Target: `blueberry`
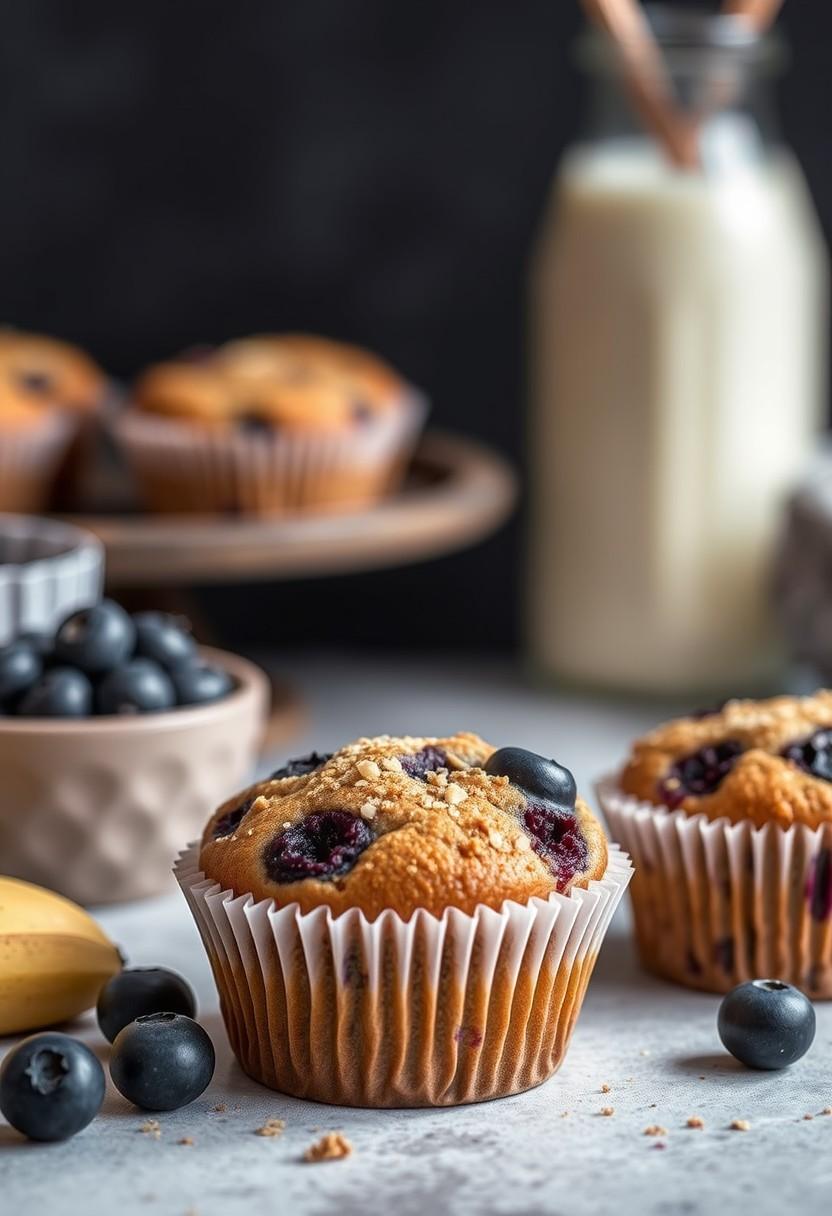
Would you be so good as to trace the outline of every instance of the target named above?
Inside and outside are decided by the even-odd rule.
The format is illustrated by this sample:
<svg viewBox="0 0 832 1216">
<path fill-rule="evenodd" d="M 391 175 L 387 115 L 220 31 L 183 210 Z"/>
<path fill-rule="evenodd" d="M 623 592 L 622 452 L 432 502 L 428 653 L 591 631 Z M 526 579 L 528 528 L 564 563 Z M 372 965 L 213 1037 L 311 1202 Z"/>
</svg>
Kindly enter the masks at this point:
<svg viewBox="0 0 832 1216">
<path fill-rule="evenodd" d="M 333 753 L 318 753 L 314 751 L 305 756 L 290 759 L 286 764 L 275 770 L 270 775 L 270 780 L 306 775 L 316 770 L 331 759 Z"/>
<path fill-rule="evenodd" d="M 93 691 L 92 684 L 85 674 L 71 667 L 59 666 L 45 671 L 37 681 L 25 692 L 16 709 L 17 715 L 36 717 L 65 717 L 78 718 L 87 716 L 92 712 Z"/>
<path fill-rule="evenodd" d="M 823 728 L 816 731 L 806 740 L 788 745 L 783 751 L 783 756 L 793 762 L 810 775 L 823 780 L 832 781 L 832 730 Z"/>
<path fill-rule="evenodd" d="M 30 631 L 20 635 L 17 641 L 29 648 L 42 659 L 47 659 L 52 655 L 54 644 L 54 635 L 47 633 Z"/>
<path fill-rule="evenodd" d="M 523 815 L 523 824 L 529 835 L 533 850 L 546 861 L 557 880 L 558 889 L 563 892 L 576 874 L 586 869 L 588 862 L 588 846 L 573 813 L 563 811 L 552 804 L 528 800 Z"/>
<path fill-rule="evenodd" d="M 345 873 L 354 866 L 359 856 L 373 842 L 373 835 L 365 820 L 346 810 L 314 812 L 298 823 L 276 835 L 265 849 L 263 859 L 266 872 L 271 880 L 280 883 L 288 883 L 310 878 L 326 879 Z"/>
<path fill-rule="evenodd" d="M 215 1067 L 215 1052 L 210 1038 L 203 1028 L 189 1017 L 177 1013 L 165 1011 L 141 1016 L 123 1028 L 113 1042 L 110 1059 L 110 1075 L 118 1091 L 134 1105 L 147 1110 L 175 1110 L 195 1100 L 210 1083 Z"/>
<path fill-rule="evenodd" d="M 248 799 L 237 805 L 225 813 L 216 821 L 212 833 L 212 839 L 218 839 L 232 835 L 250 809 L 253 804 L 254 799 Z"/>
<path fill-rule="evenodd" d="M 193 661 L 197 653 L 197 646 L 183 619 L 166 613 L 150 611 L 134 614 L 133 619 L 136 630 L 136 655 L 151 659 L 167 669 L 171 670 Z"/>
<path fill-rule="evenodd" d="M 724 997 L 718 1012 L 718 1031 L 723 1044 L 729 1052 L 748 1067 L 766 1070 L 778 1070 L 793 1064 L 807 1052 L 814 1039 L 816 1022 L 814 1006 L 801 991 L 789 984 L 777 980 L 759 979 L 741 984 Z"/>
<path fill-rule="evenodd" d="M 128 614 L 112 600 L 103 600 L 98 604 L 69 616 L 58 629 L 55 640 L 55 655 L 58 661 L 75 666 L 90 674 L 99 674 L 109 671 L 126 661 L 133 652 L 136 639 L 136 628 Z"/>
<path fill-rule="evenodd" d="M 22 639 L 18 640 L 0 648 L 0 701 L 5 701 L 22 693 L 34 683 L 41 674 L 43 665 L 40 655 Z"/>
<path fill-rule="evenodd" d="M 241 432 L 252 435 L 271 435 L 276 429 L 273 422 L 255 409 L 251 409 L 238 414 L 236 420 L 237 426 Z"/>
<path fill-rule="evenodd" d="M 96 695 L 96 709 L 101 714 L 133 714 L 164 711 L 176 705 L 176 694 L 170 677 L 157 663 L 145 658 L 136 658 L 108 673 L 99 684 Z"/>
<path fill-rule="evenodd" d="M 419 751 L 399 756 L 402 769 L 408 776 L 416 779 L 425 780 L 426 774 L 431 771 L 436 771 L 447 766 L 447 755 L 444 750 L 433 745 L 428 745 Z"/>
<path fill-rule="evenodd" d="M 577 790 L 575 780 L 571 772 L 553 760 L 524 749 L 515 747 L 503 747 L 491 754 L 484 767 L 488 774 L 506 776 L 515 785 L 534 798 L 547 803 L 565 813 L 573 812 L 576 804 Z"/>
<path fill-rule="evenodd" d="M 124 1027 L 142 1015 L 169 1011 L 193 1018 L 196 1013 L 195 996 L 189 984 L 175 972 L 159 967 L 125 969 L 108 981 L 99 994 L 97 1009 L 98 1025 L 105 1036 L 111 1043 Z"/>
<path fill-rule="evenodd" d="M 0 1109 L 10 1124 L 30 1139 L 42 1141 L 55 1141 L 70 1138 L 89 1124 L 101 1108 L 105 1090 L 104 1072 L 96 1056 L 81 1042 L 61 1033 L 49 1032 L 27 1037 L 7 1054 L 0 1069 Z"/>
<path fill-rule="evenodd" d="M 676 761 L 659 785 L 659 796 L 662 802 L 671 809 L 675 809 L 689 796 L 706 796 L 714 792 L 733 767 L 736 760 L 743 750 L 742 745 L 735 740 L 727 740 L 707 746 Z"/>
<path fill-rule="evenodd" d="M 201 663 L 195 663 L 173 671 L 171 677 L 175 688 L 177 703 L 181 705 L 205 704 L 219 700 L 226 696 L 232 691 L 234 684 L 231 676 L 221 668 Z"/>
</svg>

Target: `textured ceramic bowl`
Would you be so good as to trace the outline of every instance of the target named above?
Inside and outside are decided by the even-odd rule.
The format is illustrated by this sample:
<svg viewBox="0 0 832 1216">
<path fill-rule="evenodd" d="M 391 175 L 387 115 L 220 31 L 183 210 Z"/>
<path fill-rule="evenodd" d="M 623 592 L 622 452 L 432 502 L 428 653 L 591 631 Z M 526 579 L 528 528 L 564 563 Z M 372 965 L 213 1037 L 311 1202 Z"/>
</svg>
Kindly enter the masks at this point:
<svg viewBox="0 0 832 1216">
<path fill-rule="evenodd" d="M 25 632 L 51 632 L 64 618 L 77 609 L 89 606 L 100 598 L 104 571 L 104 550 L 100 542 L 94 535 L 68 524 L 37 517 L 0 514 L 0 645 L 4 645 L 18 634 Z"/>
<path fill-rule="evenodd" d="M 171 864 L 182 843 L 199 835 L 212 809 L 246 782 L 261 742 L 269 700 L 267 676 L 250 662 L 221 651 L 204 650 L 204 656 L 234 675 L 238 687 L 227 698 L 211 704 L 134 717 L 112 716 L 84 720 L 0 718 L 0 872 L 47 886 L 81 903 L 117 902 L 151 895 L 171 886 Z"/>
</svg>

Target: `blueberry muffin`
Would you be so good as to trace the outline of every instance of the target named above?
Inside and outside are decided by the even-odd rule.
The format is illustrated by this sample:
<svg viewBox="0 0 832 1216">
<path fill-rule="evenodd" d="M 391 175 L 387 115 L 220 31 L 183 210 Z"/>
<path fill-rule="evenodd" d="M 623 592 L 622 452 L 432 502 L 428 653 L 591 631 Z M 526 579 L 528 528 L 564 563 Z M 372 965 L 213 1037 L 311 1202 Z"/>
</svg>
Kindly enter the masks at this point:
<svg viewBox="0 0 832 1216">
<path fill-rule="evenodd" d="M 149 504 L 161 510 L 208 510 L 272 513 L 289 510 L 366 505 L 390 489 L 400 476 L 424 412 L 419 398 L 386 362 L 359 348 L 307 335 L 266 335 L 233 341 L 192 358 L 183 358 L 151 367 L 139 378 L 134 391 L 135 408 L 120 431 Z"/>
<path fill-rule="evenodd" d="M 318 1100 L 368 1106 L 449 1105 L 517 1092 L 542 1082 L 561 1064 L 608 922 L 629 878 L 629 863 L 606 839 L 597 820 L 577 794 L 571 773 L 556 762 L 515 747 L 494 749 L 473 733 L 442 738 L 381 737 L 360 739 L 333 753 L 294 760 L 220 807 L 176 869 L 210 957 L 232 1046 L 245 1071 L 271 1087 Z"/>
<path fill-rule="evenodd" d="M 832 996 L 832 693 L 824 690 L 807 697 L 784 696 L 762 701 L 732 700 L 717 710 L 671 721 L 636 742 L 620 775 L 600 785 L 601 802 L 611 828 L 633 856 L 637 871 L 632 893 L 642 957 L 650 968 L 687 985 L 721 991 L 762 974 L 797 984 L 816 996 Z"/>
<path fill-rule="evenodd" d="M 205 831 L 200 859 L 202 871 L 224 885 L 282 905 L 296 902 L 303 913 L 325 904 L 336 915 L 356 906 L 371 920 L 390 908 L 406 920 L 420 907 L 439 917 L 449 905 L 470 914 L 481 904 L 498 909 L 506 898 L 524 901 L 581 886 L 603 874 L 607 861 L 606 841 L 601 826 L 577 794 L 571 774 L 554 762 L 513 747 L 495 751 L 475 735 L 463 734 L 445 739 L 380 738 L 359 740 L 329 757 L 314 756 L 291 764 L 221 807 Z"/>
</svg>

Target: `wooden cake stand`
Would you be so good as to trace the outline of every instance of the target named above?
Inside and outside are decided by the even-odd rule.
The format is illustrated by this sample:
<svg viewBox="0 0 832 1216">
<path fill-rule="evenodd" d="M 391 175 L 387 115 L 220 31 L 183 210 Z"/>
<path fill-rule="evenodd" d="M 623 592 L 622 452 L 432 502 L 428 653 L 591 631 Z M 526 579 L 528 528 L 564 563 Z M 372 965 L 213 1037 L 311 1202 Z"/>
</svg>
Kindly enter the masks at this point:
<svg viewBox="0 0 832 1216">
<path fill-rule="evenodd" d="M 186 589 L 200 585 L 334 575 L 398 566 L 438 557 L 473 545 L 497 529 L 509 516 L 517 495 L 516 476 L 504 459 L 472 440 L 441 432 L 428 432 L 420 443 L 401 491 L 374 507 L 348 512 L 261 518 L 150 514 L 136 510 L 70 517 L 74 522 L 96 534 L 105 545 L 108 589 L 145 595 L 153 589 L 153 605 L 194 615 Z M 264 751 L 277 751 L 303 728 L 304 709 L 295 691 L 275 681 L 272 710 Z"/>
</svg>

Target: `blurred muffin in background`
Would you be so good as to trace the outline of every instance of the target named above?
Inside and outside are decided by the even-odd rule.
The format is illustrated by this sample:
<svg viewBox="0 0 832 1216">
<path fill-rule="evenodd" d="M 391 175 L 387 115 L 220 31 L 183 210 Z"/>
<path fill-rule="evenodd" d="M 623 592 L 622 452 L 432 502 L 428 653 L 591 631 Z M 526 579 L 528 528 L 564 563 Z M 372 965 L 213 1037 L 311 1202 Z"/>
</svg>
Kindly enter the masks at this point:
<svg viewBox="0 0 832 1216">
<path fill-rule="evenodd" d="M 360 348 L 307 335 L 265 335 L 235 340 L 197 357 L 185 357 L 148 368 L 135 385 L 133 405 L 116 427 L 147 504 L 155 510 L 263 514 L 302 510 L 358 507 L 374 502 L 395 487 L 403 472 L 426 409 L 421 398 L 386 362 Z"/>
<path fill-rule="evenodd" d="M 5 327 L 0 330 L 0 443 L 3 447 L 0 504 L 4 510 L 39 510 L 48 503 L 69 507 L 76 505 L 77 496 L 91 472 L 98 435 L 98 417 L 107 397 L 109 382 L 104 373 L 83 350 L 62 340 Z M 13 431 L 15 443 L 9 447 L 8 432 Z M 25 429 L 28 439 L 24 449 L 21 435 Z"/>
</svg>

